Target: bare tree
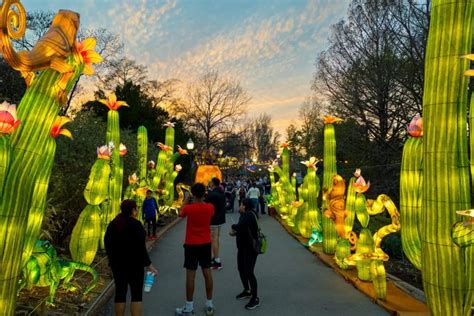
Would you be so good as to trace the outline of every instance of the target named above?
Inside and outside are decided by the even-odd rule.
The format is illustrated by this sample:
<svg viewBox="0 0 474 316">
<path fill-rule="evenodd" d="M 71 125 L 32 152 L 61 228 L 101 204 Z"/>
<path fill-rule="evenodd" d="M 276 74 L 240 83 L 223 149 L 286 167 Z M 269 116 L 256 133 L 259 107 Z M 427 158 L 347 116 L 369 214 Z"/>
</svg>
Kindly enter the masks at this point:
<svg viewBox="0 0 474 316">
<path fill-rule="evenodd" d="M 245 91 L 238 82 L 222 78 L 219 76 L 218 72 L 212 71 L 205 74 L 198 80 L 188 86 L 185 102 L 174 105 L 174 112 L 185 120 L 190 128 L 202 139 L 204 149 L 208 150 L 216 146 L 229 134 L 234 130 L 239 120 L 246 111 L 246 105 L 250 100 Z"/>
<path fill-rule="evenodd" d="M 254 146 L 256 150 L 256 156 L 259 162 L 269 161 L 275 158 L 277 150 L 279 138 L 279 134 L 273 130 L 273 128 L 271 125 L 271 116 L 267 114 L 262 114 L 253 120 L 251 132 L 254 139 Z"/>
<path fill-rule="evenodd" d="M 347 20 L 342 20 L 334 26 L 330 42 L 330 47 L 319 56 L 317 63 L 317 71 L 313 88 L 317 93 L 323 91 L 328 95 L 332 105 L 343 116 L 353 118 L 368 131 L 369 136 L 379 148 L 380 151 L 398 154 L 401 140 L 404 135 L 407 123 L 420 108 L 422 88 L 422 63 L 419 59 L 423 57 L 423 41 L 422 28 L 414 28 L 415 22 L 406 22 L 407 16 L 411 16 L 407 2 L 387 0 L 352 0 Z M 401 42 L 407 47 L 402 51 L 399 47 Z M 401 26 L 400 19 L 409 24 Z"/>
<path fill-rule="evenodd" d="M 312 156 L 317 154 L 317 146 L 320 141 L 321 143 L 320 133 L 323 128 L 323 115 L 327 107 L 324 100 L 314 95 L 307 98 L 303 103 L 299 109 L 299 116 L 301 123 L 300 132 L 302 152 L 308 156 Z"/>
</svg>

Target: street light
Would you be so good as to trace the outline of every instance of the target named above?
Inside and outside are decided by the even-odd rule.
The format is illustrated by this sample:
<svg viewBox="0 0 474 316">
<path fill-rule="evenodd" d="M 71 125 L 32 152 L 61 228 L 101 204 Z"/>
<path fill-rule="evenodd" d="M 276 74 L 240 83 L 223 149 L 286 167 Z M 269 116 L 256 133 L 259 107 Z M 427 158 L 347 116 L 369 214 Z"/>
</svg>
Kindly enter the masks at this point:
<svg viewBox="0 0 474 316">
<path fill-rule="evenodd" d="M 189 150 L 193 150 L 194 148 L 194 143 L 192 139 L 190 137 L 186 145 L 186 148 Z"/>
</svg>

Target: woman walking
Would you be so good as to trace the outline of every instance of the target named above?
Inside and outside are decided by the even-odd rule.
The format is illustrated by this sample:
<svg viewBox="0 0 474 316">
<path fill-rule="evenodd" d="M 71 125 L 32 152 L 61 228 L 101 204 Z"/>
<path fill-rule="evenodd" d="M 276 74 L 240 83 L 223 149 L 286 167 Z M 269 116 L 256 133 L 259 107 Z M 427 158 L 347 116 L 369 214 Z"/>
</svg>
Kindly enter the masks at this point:
<svg viewBox="0 0 474 316">
<path fill-rule="evenodd" d="M 144 268 L 157 275 L 157 271 L 151 263 L 145 244 L 146 233 L 140 221 L 136 219 L 138 212 L 136 201 L 130 200 L 124 200 L 121 205 L 121 213 L 108 225 L 104 240 L 106 252 L 109 260 L 109 265 L 112 269 L 115 286 L 115 314 L 118 316 L 125 315 L 125 305 L 128 287 L 130 286 L 131 296 L 131 316 L 137 316 L 142 315 L 142 296 L 144 277 Z"/>
<path fill-rule="evenodd" d="M 250 298 L 249 302 L 245 305 L 245 308 L 250 310 L 259 306 L 260 302 L 257 293 L 257 281 L 254 270 L 258 254 L 253 245 L 253 240 L 257 238 L 258 232 L 257 216 L 256 211 L 250 199 L 244 199 L 239 211 L 240 211 L 241 215 L 238 223 L 233 225 L 230 234 L 232 236 L 236 236 L 236 240 L 238 251 L 237 255 L 238 269 L 243 287 L 243 292 L 237 295 L 236 299 L 241 300 Z"/>
</svg>

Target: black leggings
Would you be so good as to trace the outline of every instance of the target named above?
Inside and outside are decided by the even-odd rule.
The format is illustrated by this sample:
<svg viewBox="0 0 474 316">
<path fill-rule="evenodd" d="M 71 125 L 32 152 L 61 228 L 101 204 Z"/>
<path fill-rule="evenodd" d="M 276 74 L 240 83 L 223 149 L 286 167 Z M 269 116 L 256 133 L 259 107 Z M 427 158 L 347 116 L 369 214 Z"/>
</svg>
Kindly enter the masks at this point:
<svg viewBox="0 0 474 316">
<path fill-rule="evenodd" d="M 253 298 L 257 298 L 257 280 L 254 271 L 255 266 L 257 257 L 257 253 L 253 249 L 245 248 L 239 248 L 237 253 L 238 269 L 243 286 L 245 290 L 250 291 Z"/>
<path fill-rule="evenodd" d="M 157 235 L 156 234 L 157 225 L 156 222 L 156 217 L 152 217 L 154 218 L 146 219 L 145 223 L 147 224 L 148 235 L 149 237 Z"/>
<path fill-rule="evenodd" d="M 120 268 L 112 268 L 115 286 L 115 303 L 125 303 L 128 287 L 130 285 L 131 299 L 132 302 L 142 302 L 142 295 L 144 279 L 144 267 L 122 267 Z"/>
</svg>

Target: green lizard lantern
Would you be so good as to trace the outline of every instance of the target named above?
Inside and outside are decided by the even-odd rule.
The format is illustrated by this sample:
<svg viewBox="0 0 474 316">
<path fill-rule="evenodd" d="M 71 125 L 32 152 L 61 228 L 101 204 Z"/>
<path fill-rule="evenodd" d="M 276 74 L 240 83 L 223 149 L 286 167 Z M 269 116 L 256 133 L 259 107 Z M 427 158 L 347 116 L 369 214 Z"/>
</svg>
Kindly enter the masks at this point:
<svg viewBox="0 0 474 316">
<path fill-rule="evenodd" d="M 61 260 L 57 256 L 56 251 L 49 241 L 38 240 L 35 245 L 33 252 L 26 264 L 23 270 L 22 277 L 20 280 L 18 293 L 24 288 L 31 289 L 33 286 L 44 287 L 50 286 L 49 296 L 46 304 L 54 306 L 54 300 L 55 294 L 61 280 L 63 280 L 62 287 L 69 291 L 76 291 L 76 289 L 70 282 L 74 276 L 75 271 L 79 270 L 87 272 L 92 275 L 92 281 L 84 292 L 84 295 L 88 294 L 97 284 L 98 278 L 97 272 L 89 266 L 78 262 Z"/>
</svg>

